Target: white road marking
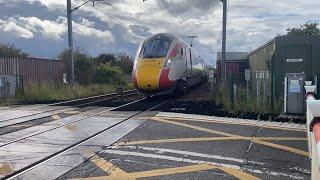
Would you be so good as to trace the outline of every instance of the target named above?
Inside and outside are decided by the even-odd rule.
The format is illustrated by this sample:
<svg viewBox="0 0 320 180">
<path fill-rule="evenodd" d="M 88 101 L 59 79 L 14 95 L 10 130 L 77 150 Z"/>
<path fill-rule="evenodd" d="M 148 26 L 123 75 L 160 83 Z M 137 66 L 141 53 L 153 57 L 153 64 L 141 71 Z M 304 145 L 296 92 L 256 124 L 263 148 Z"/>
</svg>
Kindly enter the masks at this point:
<svg viewBox="0 0 320 180">
<path fill-rule="evenodd" d="M 277 127 L 282 128 L 286 128 L 296 130 L 302 130 L 302 131 L 306 130 L 306 125 L 304 124 L 290 123 L 274 122 L 266 121 L 262 121 L 247 119 L 230 118 L 226 117 L 207 116 L 201 115 L 195 115 L 178 113 L 166 112 L 161 112 L 156 115 L 156 117 L 171 118 L 181 118 L 187 120 L 193 119 L 196 120 L 203 120 L 214 121 L 224 123 L 222 122 L 231 123 L 235 123 L 245 125 L 249 125 L 262 126 L 268 128 Z"/>
<path fill-rule="evenodd" d="M 194 164 L 207 164 L 211 165 L 216 166 L 231 168 L 239 170 L 244 170 L 248 172 L 273 176 L 278 176 L 276 177 L 283 176 L 288 177 L 292 179 L 304 179 L 304 177 L 288 174 L 277 172 L 265 170 L 264 171 L 256 169 L 251 169 L 243 167 L 242 168 L 239 166 L 230 164 L 218 163 L 209 161 L 195 160 L 185 158 L 181 158 L 172 156 L 161 155 L 157 154 L 144 153 L 136 152 L 125 151 L 108 149 L 107 150 L 103 150 L 102 152 L 108 154 L 113 154 L 125 156 L 129 156 L 142 157 L 156 159 L 167 160 L 172 161 L 189 163 Z"/>
<path fill-rule="evenodd" d="M 133 149 L 139 149 L 147 151 L 153 151 L 159 153 L 167 152 L 169 153 L 178 154 L 186 156 L 202 157 L 203 158 L 216 159 L 230 161 L 241 163 L 244 163 L 244 160 L 230 157 L 218 156 L 220 155 L 205 154 L 201 153 L 193 152 L 179 150 L 160 148 L 155 148 L 139 146 L 113 146 L 112 149 L 124 148 Z M 265 165 L 263 163 L 253 161 L 247 161 L 253 164 Z"/>
</svg>

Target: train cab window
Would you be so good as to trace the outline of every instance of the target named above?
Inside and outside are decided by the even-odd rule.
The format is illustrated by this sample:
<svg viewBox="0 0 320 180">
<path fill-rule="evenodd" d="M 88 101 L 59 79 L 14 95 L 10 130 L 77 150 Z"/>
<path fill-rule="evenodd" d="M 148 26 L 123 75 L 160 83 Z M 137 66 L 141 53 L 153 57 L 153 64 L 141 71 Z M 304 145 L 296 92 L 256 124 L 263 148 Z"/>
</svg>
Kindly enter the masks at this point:
<svg viewBox="0 0 320 180">
<path fill-rule="evenodd" d="M 166 57 L 167 54 L 170 47 L 171 42 L 169 40 L 163 39 L 152 39 L 148 41 L 144 43 L 144 44 L 141 51 L 140 57 L 145 58 L 157 58 Z"/>
<path fill-rule="evenodd" d="M 183 57 L 183 48 L 181 48 L 181 54 Z"/>
</svg>

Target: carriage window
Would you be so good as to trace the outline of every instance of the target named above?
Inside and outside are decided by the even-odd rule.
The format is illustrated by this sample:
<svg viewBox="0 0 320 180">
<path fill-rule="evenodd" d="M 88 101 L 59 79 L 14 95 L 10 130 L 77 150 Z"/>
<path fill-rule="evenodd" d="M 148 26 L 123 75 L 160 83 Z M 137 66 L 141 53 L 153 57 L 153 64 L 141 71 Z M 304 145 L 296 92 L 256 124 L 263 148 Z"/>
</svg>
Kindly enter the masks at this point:
<svg viewBox="0 0 320 180">
<path fill-rule="evenodd" d="M 181 54 L 183 57 L 183 48 L 181 48 Z"/>
<path fill-rule="evenodd" d="M 166 57 L 168 51 L 170 47 L 170 41 L 163 39 L 154 39 L 147 41 L 143 46 L 143 47 L 141 51 L 140 57 L 145 58 L 157 58 Z"/>
</svg>

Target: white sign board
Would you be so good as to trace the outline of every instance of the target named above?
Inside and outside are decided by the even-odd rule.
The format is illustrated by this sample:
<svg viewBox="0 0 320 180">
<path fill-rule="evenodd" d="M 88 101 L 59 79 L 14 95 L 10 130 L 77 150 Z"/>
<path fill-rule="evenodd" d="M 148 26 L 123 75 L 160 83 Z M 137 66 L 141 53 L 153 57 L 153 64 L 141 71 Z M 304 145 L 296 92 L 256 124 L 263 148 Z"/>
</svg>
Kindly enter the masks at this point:
<svg viewBox="0 0 320 180">
<path fill-rule="evenodd" d="M 286 59 L 286 62 L 292 63 L 299 62 L 303 62 L 303 59 L 301 58 L 297 59 Z"/>
<path fill-rule="evenodd" d="M 300 93 L 300 89 L 299 80 L 291 80 L 289 86 L 289 92 L 292 93 Z"/>
<path fill-rule="evenodd" d="M 251 76 L 250 78 L 251 74 L 250 69 L 245 69 L 245 79 L 246 81 L 250 81 L 250 80 Z"/>
</svg>

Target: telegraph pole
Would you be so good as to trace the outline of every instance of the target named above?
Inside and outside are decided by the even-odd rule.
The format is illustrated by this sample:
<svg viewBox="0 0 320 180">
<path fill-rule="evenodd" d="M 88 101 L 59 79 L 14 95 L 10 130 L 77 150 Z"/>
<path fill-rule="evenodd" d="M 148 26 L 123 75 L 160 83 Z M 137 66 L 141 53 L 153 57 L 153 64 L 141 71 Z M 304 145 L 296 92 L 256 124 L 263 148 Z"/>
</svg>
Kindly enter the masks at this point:
<svg viewBox="0 0 320 180">
<path fill-rule="evenodd" d="M 225 61 L 226 55 L 226 32 L 227 16 L 227 0 L 221 0 L 223 3 L 223 19 L 222 36 L 222 51 L 221 68 L 221 79 L 223 83 L 226 83 L 226 65 Z"/>
<path fill-rule="evenodd" d="M 72 26 L 72 13 L 71 4 L 71 0 L 67 0 L 67 13 L 68 31 L 68 45 L 69 59 L 70 57 L 68 64 L 67 62 L 67 66 L 68 82 L 72 85 L 74 85 L 75 80 L 74 71 L 74 65 L 73 48 L 73 43 Z"/>
<path fill-rule="evenodd" d="M 192 35 L 193 36 L 189 36 L 186 38 L 191 38 L 191 43 L 190 45 L 192 48 L 193 44 L 193 40 L 194 38 L 198 38 L 198 36 Z"/>
</svg>

